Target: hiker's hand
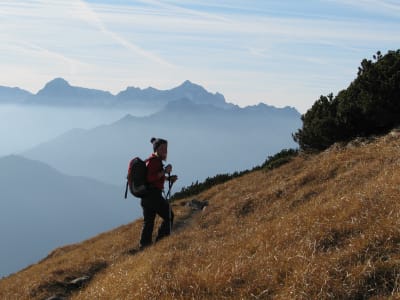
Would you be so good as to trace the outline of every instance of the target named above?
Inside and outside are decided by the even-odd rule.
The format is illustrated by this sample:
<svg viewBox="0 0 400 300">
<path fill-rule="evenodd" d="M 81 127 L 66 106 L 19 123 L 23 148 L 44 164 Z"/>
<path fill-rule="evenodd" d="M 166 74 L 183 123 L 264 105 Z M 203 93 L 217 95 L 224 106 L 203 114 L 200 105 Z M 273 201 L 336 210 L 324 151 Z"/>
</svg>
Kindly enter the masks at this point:
<svg viewBox="0 0 400 300">
<path fill-rule="evenodd" d="M 170 176 L 169 177 L 169 181 L 173 183 L 178 179 L 178 176 L 176 175 L 172 175 Z"/>
<path fill-rule="evenodd" d="M 164 168 L 166 174 L 167 173 L 168 174 L 172 172 L 172 166 L 173 165 L 169 164 Z"/>
</svg>

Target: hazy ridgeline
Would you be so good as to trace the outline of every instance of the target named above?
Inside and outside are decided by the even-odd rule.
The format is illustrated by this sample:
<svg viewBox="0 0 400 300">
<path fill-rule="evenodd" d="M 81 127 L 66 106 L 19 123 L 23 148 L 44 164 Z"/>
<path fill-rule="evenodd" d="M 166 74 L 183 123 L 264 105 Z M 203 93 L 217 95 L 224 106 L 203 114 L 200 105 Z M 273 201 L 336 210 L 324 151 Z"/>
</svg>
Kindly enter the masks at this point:
<svg viewBox="0 0 400 300">
<path fill-rule="evenodd" d="M 178 174 L 180 178 L 174 190 L 216 174 L 244 170 L 262 164 L 268 156 L 274 154 L 284 148 L 291 148 L 296 146 L 290 135 L 300 126 L 300 115 L 291 109 L 276 109 L 263 105 L 249 108 L 221 109 L 208 105 L 197 105 L 186 99 L 168 104 L 164 110 L 146 117 L 135 117 L 128 115 L 113 123 L 88 130 L 73 130 L 24 152 L 23 155 L 31 159 L 43 161 L 70 175 L 80 175 L 95 178 L 108 183 L 123 184 L 125 179 L 128 160 L 133 156 L 147 157 L 153 151 L 149 140 L 152 136 L 166 138 L 169 142 L 169 150 L 168 163 L 172 163 L 174 167 L 173 172 Z"/>
<path fill-rule="evenodd" d="M 40 162 L 28 160 L 17 155 L 0 157 L 0 234 L 2 246 L 0 250 L 0 277 L 7 275 L 37 261 L 47 255 L 53 249 L 63 245 L 80 241 L 104 231 L 129 222 L 139 217 L 141 213 L 138 201 L 129 201 L 122 199 L 122 192 L 120 187 L 107 184 L 91 179 L 77 176 L 67 176 Z"/>
<path fill-rule="evenodd" d="M 79 128 L 88 129 L 102 124 L 106 124 L 114 121 L 129 113 L 133 115 L 142 116 L 155 112 L 148 109 L 119 109 L 60 107 L 38 106 L 29 106 L 6 104 L 0 105 L 0 134 L 1 138 L 0 149 L 0 156 L 19 153 L 57 136 L 73 128 Z"/>
</svg>

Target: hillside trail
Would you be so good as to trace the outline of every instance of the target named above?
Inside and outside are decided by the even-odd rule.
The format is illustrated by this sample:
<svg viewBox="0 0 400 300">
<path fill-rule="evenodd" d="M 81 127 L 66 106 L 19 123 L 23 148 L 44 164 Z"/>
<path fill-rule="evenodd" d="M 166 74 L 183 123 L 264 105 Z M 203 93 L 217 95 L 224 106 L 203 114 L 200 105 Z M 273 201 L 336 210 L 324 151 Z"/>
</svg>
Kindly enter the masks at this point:
<svg viewBox="0 0 400 300">
<path fill-rule="evenodd" d="M 52 300 L 63 300 L 68 299 L 85 288 L 96 275 L 101 272 L 104 272 L 111 263 L 106 261 L 100 262 L 93 261 L 91 264 L 87 265 L 85 269 L 80 272 L 63 273 L 63 280 L 53 280 L 39 286 L 31 291 L 31 296 L 35 297 L 37 295 L 47 295 L 40 299 Z M 178 211 L 177 218 L 173 225 L 172 235 L 181 231 L 188 227 L 194 221 L 194 216 L 203 211 L 208 205 L 208 201 L 193 199 L 188 201 L 177 201 L 176 203 L 172 203 L 172 208 Z M 136 255 L 140 252 L 145 251 L 149 248 L 153 247 L 155 244 L 154 242 L 152 245 L 140 251 L 138 246 L 130 249 L 125 249 L 115 254 L 112 264 L 118 263 L 124 260 L 129 256 Z M 50 259 L 53 255 L 51 254 L 42 261 Z M 161 220 L 157 220 L 156 225 L 161 222 Z"/>
<path fill-rule="evenodd" d="M 191 209 L 184 214 L 179 215 L 174 222 L 171 234 L 177 233 L 181 231 L 192 223 L 194 215 L 196 215 L 200 212 L 205 210 L 208 205 L 209 204 L 207 200 L 200 200 L 193 198 L 192 200 L 186 201 L 182 201 L 175 203 L 171 203 L 171 208 L 184 207 L 188 207 Z M 127 250 L 127 254 L 131 255 L 135 255 L 139 252 L 146 250 L 147 249 L 140 250 L 138 246 Z M 154 245 L 153 243 L 150 247 Z"/>
</svg>

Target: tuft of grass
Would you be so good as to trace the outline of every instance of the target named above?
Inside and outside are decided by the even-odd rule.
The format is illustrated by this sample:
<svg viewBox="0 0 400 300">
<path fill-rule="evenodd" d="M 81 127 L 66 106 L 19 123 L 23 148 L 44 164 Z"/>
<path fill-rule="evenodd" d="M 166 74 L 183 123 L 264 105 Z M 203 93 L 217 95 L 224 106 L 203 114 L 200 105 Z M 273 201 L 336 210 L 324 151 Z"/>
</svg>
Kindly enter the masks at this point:
<svg viewBox="0 0 400 300">
<path fill-rule="evenodd" d="M 191 208 L 180 204 L 186 203 L 189 199 L 173 202 L 179 226 L 171 236 L 141 252 L 135 252 L 135 246 L 140 234 L 141 220 L 121 227 L 84 242 L 55 250 L 48 258 L 18 273 L 0 280 L 0 299 L 45 299 L 55 292 L 40 288 L 78 276 L 89 273 L 90 267 L 100 263 L 103 267 L 98 269 L 84 286 L 69 293 L 70 299 L 367 299 L 400 299 L 400 138 L 388 135 L 358 146 L 336 146 L 318 154 L 303 154 L 292 157 L 290 161 L 270 171 L 256 170 L 213 187 L 195 196 L 200 200 L 207 200 L 209 205 L 205 210 L 194 213 Z"/>
</svg>

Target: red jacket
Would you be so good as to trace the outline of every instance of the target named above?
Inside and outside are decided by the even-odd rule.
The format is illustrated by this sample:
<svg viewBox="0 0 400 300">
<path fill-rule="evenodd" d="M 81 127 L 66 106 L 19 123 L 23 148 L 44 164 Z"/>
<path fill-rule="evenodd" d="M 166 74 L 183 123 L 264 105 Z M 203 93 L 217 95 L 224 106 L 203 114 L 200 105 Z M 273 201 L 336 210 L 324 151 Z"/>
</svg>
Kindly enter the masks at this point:
<svg viewBox="0 0 400 300">
<path fill-rule="evenodd" d="M 162 161 L 158 156 L 153 153 L 148 159 L 146 163 L 147 169 L 147 182 L 151 185 L 149 186 L 154 187 L 160 190 L 164 190 L 165 174 L 161 177 L 159 177 L 159 173 L 163 170 L 163 165 Z"/>
</svg>

